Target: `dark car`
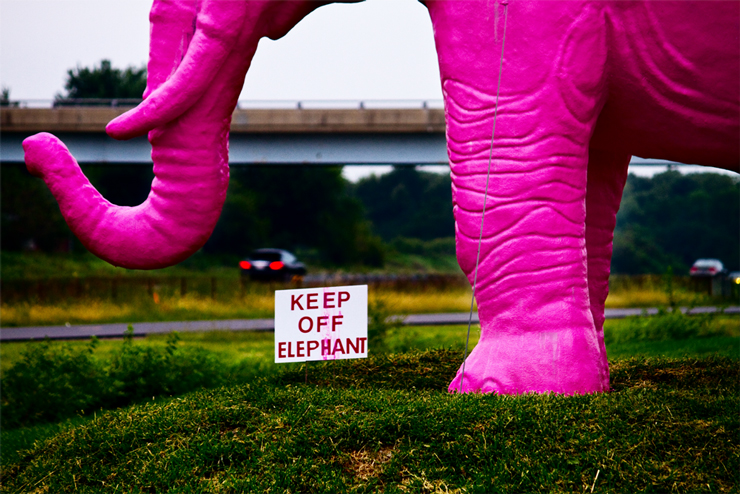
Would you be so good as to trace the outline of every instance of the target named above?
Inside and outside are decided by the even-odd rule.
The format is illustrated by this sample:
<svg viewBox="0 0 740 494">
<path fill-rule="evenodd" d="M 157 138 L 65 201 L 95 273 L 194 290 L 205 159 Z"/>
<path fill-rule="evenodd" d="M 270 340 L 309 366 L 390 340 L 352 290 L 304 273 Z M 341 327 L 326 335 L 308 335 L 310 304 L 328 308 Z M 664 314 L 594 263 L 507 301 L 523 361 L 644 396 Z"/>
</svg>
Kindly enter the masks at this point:
<svg viewBox="0 0 740 494">
<path fill-rule="evenodd" d="M 256 250 L 251 253 L 247 259 L 241 261 L 239 264 L 242 276 L 248 275 L 253 280 L 271 280 L 288 281 L 297 276 L 302 276 L 306 274 L 306 268 L 304 264 L 298 261 L 294 255 L 287 251 L 280 249 L 265 248 Z"/>
<path fill-rule="evenodd" d="M 691 268 L 689 274 L 694 277 L 712 277 L 726 274 L 727 272 L 722 262 L 716 259 L 698 259 Z"/>
</svg>

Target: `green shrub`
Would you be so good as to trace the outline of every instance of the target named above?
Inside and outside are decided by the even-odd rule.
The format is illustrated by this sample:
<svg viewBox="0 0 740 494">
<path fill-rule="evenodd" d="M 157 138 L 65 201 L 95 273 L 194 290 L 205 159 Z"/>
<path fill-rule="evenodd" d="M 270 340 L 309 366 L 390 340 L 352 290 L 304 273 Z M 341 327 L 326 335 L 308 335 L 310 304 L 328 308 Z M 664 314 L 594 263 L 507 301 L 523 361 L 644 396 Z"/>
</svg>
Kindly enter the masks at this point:
<svg viewBox="0 0 740 494">
<path fill-rule="evenodd" d="M 455 255 L 455 237 L 445 237 L 427 241 L 416 238 L 398 237 L 391 242 L 391 247 L 401 254 L 411 254 L 427 256 Z"/>
<path fill-rule="evenodd" d="M 106 407 L 123 406 L 133 402 L 157 396 L 177 395 L 196 389 L 207 387 L 214 387 L 223 383 L 226 372 L 214 355 L 199 349 L 177 349 L 179 338 L 177 332 L 169 334 L 166 349 L 134 346 L 131 334 L 125 336 L 121 350 L 112 360 L 108 372 L 109 386 Z"/>
<path fill-rule="evenodd" d="M 2 375 L 2 416 L 4 429 L 40 423 L 56 421 L 79 414 L 85 414 L 101 408 L 113 408 L 156 397 L 176 395 L 202 388 L 215 387 L 225 383 L 233 375 L 230 367 L 221 363 L 214 355 L 203 350 L 177 348 L 178 337 L 176 332 L 169 336 L 166 348 L 135 346 L 130 330 L 119 351 L 108 364 L 101 363 L 93 354 L 98 341 L 93 339 L 87 348 L 73 352 L 67 345 L 53 345 L 48 341 L 38 345 L 29 345 L 24 352 L 22 359 Z M 239 374 L 249 374 L 241 368 Z"/>
<path fill-rule="evenodd" d="M 718 336 L 717 331 L 712 329 L 712 321 L 717 316 L 713 314 L 687 315 L 678 310 L 669 312 L 661 308 L 657 315 L 649 317 L 645 316 L 627 318 L 624 323 L 605 332 L 605 345 L 631 342 L 681 340 L 711 336 Z"/>
<path fill-rule="evenodd" d="M 374 300 L 369 302 L 368 307 L 368 348 L 372 348 L 373 352 L 384 353 L 388 351 L 387 339 L 388 331 L 392 328 L 400 327 L 402 323 L 401 319 L 393 318 L 391 309 L 386 301 L 380 298 Z"/>
<path fill-rule="evenodd" d="M 64 346 L 52 346 L 48 340 L 38 345 L 29 345 L 23 353 L 22 360 L 12 367 L 2 378 L 2 415 L 3 427 L 7 428 L 34 423 L 55 421 L 79 413 L 88 412 L 100 404 L 100 397 L 106 395 L 106 382 L 107 378 L 104 367 L 93 355 L 97 342 L 94 338 L 88 348 L 74 353 Z"/>
</svg>

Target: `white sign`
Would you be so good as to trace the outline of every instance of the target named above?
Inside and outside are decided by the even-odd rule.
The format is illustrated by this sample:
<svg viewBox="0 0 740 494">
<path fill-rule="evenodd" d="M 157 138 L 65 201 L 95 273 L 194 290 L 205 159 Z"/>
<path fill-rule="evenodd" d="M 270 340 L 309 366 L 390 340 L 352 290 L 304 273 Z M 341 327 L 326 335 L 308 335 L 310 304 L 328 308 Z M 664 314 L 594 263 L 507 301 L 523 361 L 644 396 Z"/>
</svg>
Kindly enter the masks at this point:
<svg viewBox="0 0 740 494">
<path fill-rule="evenodd" d="M 289 290 L 280 290 L 275 292 L 275 363 L 361 358 L 367 358 L 367 284 L 356 286 L 329 287 Z"/>
</svg>

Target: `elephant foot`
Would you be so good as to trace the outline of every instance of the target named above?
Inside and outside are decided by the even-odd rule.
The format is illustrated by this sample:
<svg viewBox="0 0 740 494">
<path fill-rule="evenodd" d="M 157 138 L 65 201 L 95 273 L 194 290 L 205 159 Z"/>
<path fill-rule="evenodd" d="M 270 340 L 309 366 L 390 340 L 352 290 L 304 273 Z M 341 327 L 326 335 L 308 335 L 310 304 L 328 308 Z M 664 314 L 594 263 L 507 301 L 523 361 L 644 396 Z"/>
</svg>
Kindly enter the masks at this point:
<svg viewBox="0 0 740 494">
<path fill-rule="evenodd" d="M 600 352 L 596 338 L 585 338 L 583 329 L 571 329 L 513 334 L 501 333 L 482 338 L 466 360 L 464 378 L 461 367 L 449 387 L 449 392 L 460 392 L 462 379 L 462 393 L 475 392 L 505 394 L 510 395 L 528 393 L 557 393 L 569 395 L 609 391 L 609 379 L 605 358 Z"/>
</svg>

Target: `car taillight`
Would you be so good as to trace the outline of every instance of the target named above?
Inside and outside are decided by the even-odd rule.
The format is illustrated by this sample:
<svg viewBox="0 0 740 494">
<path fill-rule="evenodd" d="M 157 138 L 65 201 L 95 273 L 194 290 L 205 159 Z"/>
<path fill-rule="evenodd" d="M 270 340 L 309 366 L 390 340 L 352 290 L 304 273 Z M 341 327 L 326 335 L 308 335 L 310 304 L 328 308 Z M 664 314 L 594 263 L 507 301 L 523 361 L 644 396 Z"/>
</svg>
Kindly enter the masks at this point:
<svg viewBox="0 0 740 494">
<path fill-rule="evenodd" d="M 279 270 L 283 268 L 284 267 L 284 263 L 280 261 L 273 261 L 275 262 L 271 262 L 269 266 L 271 270 Z"/>
<path fill-rule="evenodd" d="M 715 274 L 717 271 L 717 269 L 713 267 L 712 267 L 708 269 L 711 274 Z"/>
<path fill-rule="evenodd" d="M 239 264 L 240 268 L 247 270 L 251 268 L 251 264 L 247 261 L 240 261 Z"/>
<path fill-rule="evenodd" d="M 698 268 L 696 267 L 691 267 L 690 269 L 690 273 L 694 273 L 698 271 Z"/>
</svg>

